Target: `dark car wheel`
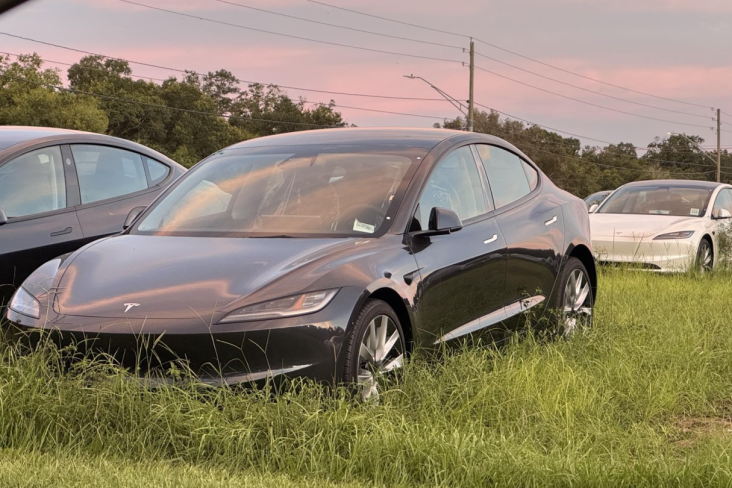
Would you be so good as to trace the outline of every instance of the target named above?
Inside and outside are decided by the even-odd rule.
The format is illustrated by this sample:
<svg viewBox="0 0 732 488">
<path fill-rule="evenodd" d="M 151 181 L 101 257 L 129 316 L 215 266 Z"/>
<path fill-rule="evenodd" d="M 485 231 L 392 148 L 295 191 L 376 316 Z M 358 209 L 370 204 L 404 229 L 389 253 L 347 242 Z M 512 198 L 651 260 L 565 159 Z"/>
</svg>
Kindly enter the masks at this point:
<svg viewBox="0 0 732 488">
<path fill-rule="evenodd" d="M 381 300 L 371 299 L 364 304 L 352 326 L 345 344 L 346 349 L 344 379 L 349 384 L 353 386 L 357 395 L 363 400 L 379 400 L 379 385 L 394 378 L 394 373 L 402 367 L 406 352 L 404 334 L 398 318 L 391 307 Z"/>
<path fill-rule="evenodd" d="M 558 331 L 565 337 L 570 337 L 579 330 L 592 325 L 594 304 L 591 284 L 588 273 L 583 263 L 579 259 L 571 257 L 567 262 L 562 272 L 557 306 L 559 314 Z"/>
<path fill-rule="evenodd" d="M 696 266 L 700 271 L 705 272 L 711 271 L 713 266 L 713 253 L 711 245 L 707 238 L 703 238 L 700 242 L 698 249 L 696 260 Z"/>
</svg>

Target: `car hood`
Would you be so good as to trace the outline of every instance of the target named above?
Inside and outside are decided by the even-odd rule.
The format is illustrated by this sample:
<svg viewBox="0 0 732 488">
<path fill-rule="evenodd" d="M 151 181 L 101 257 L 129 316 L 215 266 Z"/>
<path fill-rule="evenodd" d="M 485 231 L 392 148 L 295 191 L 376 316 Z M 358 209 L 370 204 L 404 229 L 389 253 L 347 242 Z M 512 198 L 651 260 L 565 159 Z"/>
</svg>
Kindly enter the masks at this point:
<svg viewBox="0 0 732 488">
<path fill-rule="evenodd" d="M 258 293 L 268 286 L 276 286 L 264 300 L 285 296 L 304 290 L 323 273 L 306 274 L 297 280 L 283 280 L 295 271 L 327 257 L 352 249 L 360 244 L 359 239 L 230 238 L 177 237 L 122 235 L 101 241 L 82 250 L 66 267 L 60 280 L 56 311 L 65 315 L 122 318 L 200 318 L 207 322 L 234 308 L 242 307 L 242 299 L 251 298 L 248 303 L 258 302 Z"/>
<path fill-rule="evenodd" d="M 703 221 L 700 217 L 673 216 L 663 215 L 638 215 L 624 214 L 594 213 L 590 216 L 591 239 L 614 237 L 628 237 L 640 239 L 652 237 L 665 232 L 671 232 L 679 230 L 696 230 Z"/>
</svg>

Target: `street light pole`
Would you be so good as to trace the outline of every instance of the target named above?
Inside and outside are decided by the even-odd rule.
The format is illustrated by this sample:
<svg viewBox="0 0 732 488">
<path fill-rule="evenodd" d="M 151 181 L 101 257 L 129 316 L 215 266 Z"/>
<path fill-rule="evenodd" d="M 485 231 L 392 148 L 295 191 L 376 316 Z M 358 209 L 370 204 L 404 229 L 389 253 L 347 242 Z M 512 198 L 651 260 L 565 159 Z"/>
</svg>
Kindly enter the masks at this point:
<svg viewBox="0 0 732 488">
<path fill-rule="evenodd" d="M 468 104 L 469 102 L 467 121 L 467 130 L 472 133 L 474 129 L 474 54 L 475 56 L 474 47 L 474 42 L 471 37 L 470 44 L 470 63 L 469 70 L 470 74 L 469 87 L 469 97 Z"/>
<path fill-rule="evenodd" d="M 716 181 L 721 183 L 721 109 L 717 109 L 717 166 Z"/>
<path fill-rule="evenodd" d="M 457 99 L 448 94 L 425 79 L 423 77 L 411 75 L 402 75 L 406 78 L 413 79 L 419 79 L 427 84 L 436 91 L 444 98 L 449 102 L 469 120 L 469 128 L 468 130 L 472 131 L 472 127 L 470 125 L 472 120 L 468 114 L 470 113 L 470 107 L 468 107 L 468 113 L 467 115 L 463 108 L 465 106 Z"/>
</svg>

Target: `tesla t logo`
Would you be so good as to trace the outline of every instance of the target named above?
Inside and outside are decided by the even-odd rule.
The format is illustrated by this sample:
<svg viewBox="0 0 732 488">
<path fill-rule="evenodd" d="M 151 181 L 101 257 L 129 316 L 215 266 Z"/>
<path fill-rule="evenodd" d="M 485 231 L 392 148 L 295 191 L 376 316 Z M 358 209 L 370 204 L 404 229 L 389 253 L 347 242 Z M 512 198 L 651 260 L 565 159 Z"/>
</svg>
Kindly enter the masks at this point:
<svg viewBox="0 0 732 488">
<path fill-rule="evenodd" d="M 124 303 L 125 308 L 126 306 L 124 313 L 127 313 L 131 308 L 139 306 L 141 304 L 135 303 Z"/>
</svg>

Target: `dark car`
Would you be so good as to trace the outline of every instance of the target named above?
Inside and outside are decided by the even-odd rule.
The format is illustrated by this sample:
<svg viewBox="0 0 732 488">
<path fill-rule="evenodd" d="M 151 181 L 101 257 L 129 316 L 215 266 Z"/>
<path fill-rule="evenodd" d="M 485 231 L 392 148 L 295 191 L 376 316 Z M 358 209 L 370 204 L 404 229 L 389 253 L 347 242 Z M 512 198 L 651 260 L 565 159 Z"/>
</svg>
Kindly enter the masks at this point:
<svg viewBox="0 0 732 488">
<path fill-rule="evenodd" d="M 14 297 L 7 316 L 20 330 L 51 330 L 62 341 L 93 339 L 97 348 L 131 352 L 122 361 L 151 364 L 153 355 L 140 349 L 141 341 L 149 345 L 159 339 L 154 361 L 184 359 L 206 381 L 232 383 L 254 381 L 273 376 L 305 376 L 329 382 L 357 383 L 364 397 L 378 395 L 378 378 L 399 367 L 412 348 L 461 341 L 469 335 L 500 343 L 526 324 L 526 311 L 539 318 L 549 309 L 559 310 L 559 326 L 569 334 L 580 322 L 590 322 L 597 284 L 584 202 L 559 189 L 520 151 L 501 139 L 481 134 L 431 129 L 339 129 L 278 135 L 239 143 L 209 156 L 176 182 L 122 234 L 92 243 L 73 254 L 48 262 L 31 275 Z"/>
<path fill-rule="evenodd" d="M 90 133 L 50 128 L 0 126 L 0 306 L 9 299 L 15 289 L 33 270 L 54 257 L 77 249 L 90 241 L 122 231 L 124 219 L 132 208 L 147 205 L 178 177 L 185 172 L 185 168 L 159 153 L 141 145 L 113 137 Z"/>
<path fill-rule="evenodd" d="M 589 211 L 593 205 L 596 205 L 595 209 L 612 193 L 612 189 L 603 191 L 596 192 L 584 198 L 584 201 L 586 205 Z"/>
</svg>

